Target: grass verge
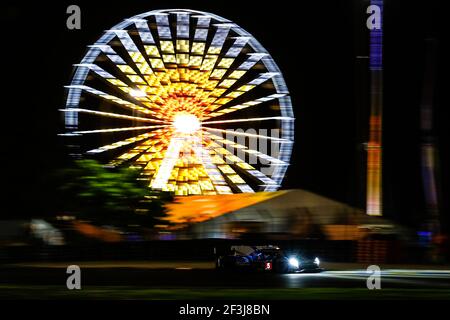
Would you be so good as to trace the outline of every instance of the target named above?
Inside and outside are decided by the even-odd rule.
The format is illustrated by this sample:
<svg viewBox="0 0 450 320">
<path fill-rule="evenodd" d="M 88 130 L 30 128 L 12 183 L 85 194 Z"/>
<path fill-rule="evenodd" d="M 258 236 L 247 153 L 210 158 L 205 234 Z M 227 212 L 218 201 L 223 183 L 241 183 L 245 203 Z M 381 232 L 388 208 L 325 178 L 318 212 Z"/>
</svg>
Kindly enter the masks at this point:
<svg viewBox="0 0 450 320">
<path fill-rule="evenodd" d="M 408 300 L 412 299 L 423 300 L 429 299 L 450 300 L 450 289 L 391 289 L 371 290 L 359 288 L 313 288 L 291 289 L 245 289 L 197 288 L 193 289 L 185 288 L 168 288 L 162 289 L 119 286 L 93 286 L 85 287 L 80 290 L 69 290 L 60 286 L 37 286 L 15 285 L 0 285 L 0 299 L 82 299 L 121 300 L 125 299 L 142 300 L 212 299 L 273 300 L 369 300 L 375 299 L 392 300 Z"/>
</svg>

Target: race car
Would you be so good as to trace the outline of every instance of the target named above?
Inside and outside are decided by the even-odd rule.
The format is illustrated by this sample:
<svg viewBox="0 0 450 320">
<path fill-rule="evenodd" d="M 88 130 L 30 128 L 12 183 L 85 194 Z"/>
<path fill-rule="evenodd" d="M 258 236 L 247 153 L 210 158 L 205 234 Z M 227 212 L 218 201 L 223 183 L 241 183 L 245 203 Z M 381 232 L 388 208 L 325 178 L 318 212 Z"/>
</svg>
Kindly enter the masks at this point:
<svg viewBox="0 0 450 320">
<path fill-rule="evenodd" d="M 270 246 L 232 246 L 228 254 L 217 257 L 216 264 L 216 268 L 219 270 L 252 270 L 271 271 L 281 273 L 308 272 L 320 272 L 324 269 L 320 269 L 320 260 L 317 256 L 309 257 L 305 254 L 295 253 L 286 253 L 277 246 L 268 245 Z"/>
</svg>

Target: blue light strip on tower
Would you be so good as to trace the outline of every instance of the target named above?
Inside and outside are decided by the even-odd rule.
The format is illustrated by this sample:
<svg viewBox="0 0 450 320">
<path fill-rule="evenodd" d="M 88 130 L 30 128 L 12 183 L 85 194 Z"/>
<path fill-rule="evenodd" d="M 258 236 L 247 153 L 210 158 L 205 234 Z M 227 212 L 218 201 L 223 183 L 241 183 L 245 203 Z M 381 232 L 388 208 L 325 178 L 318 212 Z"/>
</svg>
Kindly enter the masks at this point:
<svg viewBox="0 0 450 320">
<path fill-rule="evenodd" d="M 370 31 L 370 59 L 369 66 L 370 70 L 382 70 L 382 51 L 383 33 L 382 26 L 384 21 L 381 21 L 379 29 L 374 29 Z M 380 9 L 380 19 L 383 20 L 383 0 L 371 0 L 369 4 L 378 6 Z"/>
</svg>

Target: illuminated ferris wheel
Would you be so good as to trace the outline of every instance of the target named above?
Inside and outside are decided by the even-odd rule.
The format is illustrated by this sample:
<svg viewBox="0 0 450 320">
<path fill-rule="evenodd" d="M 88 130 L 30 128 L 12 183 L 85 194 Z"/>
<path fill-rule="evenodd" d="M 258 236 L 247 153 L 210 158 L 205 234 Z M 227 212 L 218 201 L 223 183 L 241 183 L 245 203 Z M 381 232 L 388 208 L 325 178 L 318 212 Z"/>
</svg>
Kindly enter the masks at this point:
<svg viewBox="0 0 450 320">
<path fill-rule="evenodd" d="M 88 47 L 88 51 L 80 63 L 76 65 L 72 81 L 69 86 L 64 114 L 66 132 L 63 134 L 76 155 L 97 159 L 111 166 L 131 166 L 140 170 L 140 179 L 145 180 L 149 187 L 173 192 L 177 195 L 205 195 L 278 190 L 289 164 L 293 140 L 293 114 L 289 93 L 279 69 L 267 51 L 249 33 L 230 21 L 216 15 L 192 10 L 177 9 L 152 11 L 129 18 L 106 31 L 95 44 Z"/>
</svg>

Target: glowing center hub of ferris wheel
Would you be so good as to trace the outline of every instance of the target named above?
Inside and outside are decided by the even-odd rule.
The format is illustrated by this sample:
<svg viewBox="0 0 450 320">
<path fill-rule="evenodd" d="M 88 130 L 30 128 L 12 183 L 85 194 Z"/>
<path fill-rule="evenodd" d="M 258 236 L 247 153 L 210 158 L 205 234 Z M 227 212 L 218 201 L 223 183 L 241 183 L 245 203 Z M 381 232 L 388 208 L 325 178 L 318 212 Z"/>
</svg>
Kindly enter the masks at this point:
<svg viewBox="0 0 450 320">
<path fill-rule="evenodd" d="M 200 129 L 200 122 L 198 118 L 194 115 L 186 113 L 180 113 L 176 115 L 175 114 L 173 121 L 173 125 L 177 132 L 189 134 L 191 134 L 195 132 Z"/>
</svg>

